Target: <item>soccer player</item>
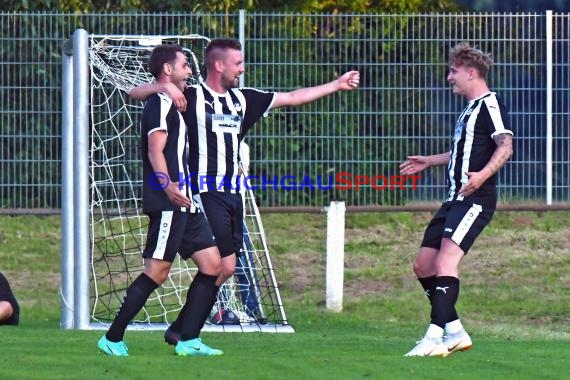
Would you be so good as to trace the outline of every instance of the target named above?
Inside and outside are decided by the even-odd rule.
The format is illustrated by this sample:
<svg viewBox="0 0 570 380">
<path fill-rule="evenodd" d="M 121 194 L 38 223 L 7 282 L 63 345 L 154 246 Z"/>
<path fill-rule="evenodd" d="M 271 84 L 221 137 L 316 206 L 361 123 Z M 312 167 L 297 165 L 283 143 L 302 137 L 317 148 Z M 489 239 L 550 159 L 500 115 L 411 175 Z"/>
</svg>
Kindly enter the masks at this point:
<svg viewBox="0 0 570 380">
<path fill-rule="evenodd" d="M 191 186 L 200 192 L 198 197 L 214 233 L 222 259 L 222 271 L 216 283 L 218 286 L 235 273 L 236 263 L 236 256 L 240 251 L 243 238 L 243 220 L 242 199 L 237 184 L 240 143 L 249 129 L 272 109 L 287 106 L 299 106 L 316 100 L 339 91 L 348 91 L 356 89 L 359 84 L 360 76 L 358 71 L 349 71 L 331 82 L 317 86 L 297 89 L 290 92 L 267 92 L 251 88 L 238 88 L 239 77 L 245 72 L 244 59 L 240 42 L 233 39 L 213 39 L 205 49 L 205 63 L 207 75 L 204 82 L 187 88 L 183 93 L 177 88 L 169 84 L 156 83 L 144 84 L 133 89 L 130 94 L 133 98 L 142 100 L 155 93 L 168 92 L 176 105 L 182 110 L 189 130 Z M 170 336 L 172 325 L 165 335 Z"/>
<path fill-rule="evenodd" d="M 5 276 L 0 272 L 0 325 L 19 325 L 19 305 L 13 293 L 9 283 Z"/>
<path fill-rule="evenodd" d="M 455 94 L 465 97 L 468 103 L 457 119 L 450 151 L 441 154 L 428 156 L 411 156 L 399 166 L 402 175 L 414 174 L 436 165 L 447 165 L 447 175 L 448 193 L 447 198 L 427 226 L 413 269 L 431 304 L 431 322 L 424 337 L 406 356 L 446 356 L 454 352 L 469 350 L 472 346 L 472 340 L 463 327 L 455 307 L 460 291 L 459 265 L 478 236 L 490 221 L 495 211 L 497 199 L 496 188 L 496 174 L 512 155 L 512 133 L 509 126 L 507 111 L 494 92 L 490 91 L 486 82 L 486 75 L 492 63 L 490 56 L 466 43 L 460 43 L 450 50 L 448 80 Z"/>
<path fill-rule="evenodd" d="M 127 289 L 122 305 L 108 331 L 98 342 L 99 349 L 108 355 L 128 356 L 127 347 L 123 341 L 123 335 L 128 324 L 141 309 L 152 292 L 167 279 L 172 262 L 178 252 L 183 259 L 191 258 L 199 269 L 190 285 L 183 310 L 188 309 L 178 321 L 180 336 L 174 352 L 182 356 L 214 356 L 224 354 L 221 350 L 208 347 L 198 337 L 214 303 L 219 287 L 215 284 L 221 269 L 221 258 L 210 227 L 204 215 L 193 201 L 189 184 L 178 180 L 182 175 L 186 176 L 189 170 L 187 128 L 185 121 L 168 96 L 159 94 L 148 98 L 143 111 L 141 129 L 143 172 L 143 211 L 150 217 L 146 245 L 143 252 L 144 270 Z M 182 49 L 178 44 L 160 45 L 153 49 L 148 64 L 151 73 L 159 83 L 171 83 L 183 91 L 191 71 Z"/>
</svg>

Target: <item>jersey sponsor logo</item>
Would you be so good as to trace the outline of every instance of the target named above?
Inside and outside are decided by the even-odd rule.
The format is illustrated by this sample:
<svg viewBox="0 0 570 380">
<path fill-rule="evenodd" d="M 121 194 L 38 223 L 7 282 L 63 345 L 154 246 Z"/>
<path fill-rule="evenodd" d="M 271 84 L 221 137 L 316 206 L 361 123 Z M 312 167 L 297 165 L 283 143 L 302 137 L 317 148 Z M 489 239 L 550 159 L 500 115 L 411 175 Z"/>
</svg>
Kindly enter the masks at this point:
<svg viewBox="0 0 570 380">
<path fill-rule="evenodd" d="M 241 127 L 241 121 L 242 121 L 241 117 L 237 115 L 233 115 L 213 114 L 212 117 L 212 132 L 218 132 L 235 134 L 239 134 Z"/>
</svg>

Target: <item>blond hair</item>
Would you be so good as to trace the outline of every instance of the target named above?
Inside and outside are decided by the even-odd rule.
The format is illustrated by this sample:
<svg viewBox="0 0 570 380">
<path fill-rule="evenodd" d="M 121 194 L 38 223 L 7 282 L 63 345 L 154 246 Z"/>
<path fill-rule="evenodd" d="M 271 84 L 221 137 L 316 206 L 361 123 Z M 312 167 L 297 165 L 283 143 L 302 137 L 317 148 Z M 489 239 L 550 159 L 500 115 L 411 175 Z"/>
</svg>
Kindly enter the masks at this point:
<svg viewBox="0 0 570 380">
<path fill-rule="evenodd" d="M 489 70 L 492 63 L 492 58 L 489 54 L 469 45 L 469 43 L 464 42 L 458 44 L 450 49 L 449 58 L 449 65 L 464 66 L 476 69 L 481 78 L 485 78 Z"/>
</svg>

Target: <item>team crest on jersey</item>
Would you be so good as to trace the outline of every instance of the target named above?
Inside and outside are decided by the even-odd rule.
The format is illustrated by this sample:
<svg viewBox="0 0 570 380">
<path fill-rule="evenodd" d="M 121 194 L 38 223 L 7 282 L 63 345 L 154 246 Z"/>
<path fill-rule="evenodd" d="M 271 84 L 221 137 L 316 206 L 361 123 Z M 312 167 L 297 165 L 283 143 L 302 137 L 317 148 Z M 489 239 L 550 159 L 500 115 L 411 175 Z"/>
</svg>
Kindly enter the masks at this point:
<svg viewBox="0 0 570 380">
<path fill-rule="evenodd" d="M 235 134 L 239 134 L 241 127 L 241 117 L 237 115 L 233 115 L 213 114 L 212 117 L 212 131 L 215 132 L 230 133 Z"/>
<path fill-rule="evenodd" d="M 235 102 L 237 103 L 234 103 L 234 107 L 237 112 L 241 112 L 242 110 L 241 104 L 239 102 Z"/>
</svg>

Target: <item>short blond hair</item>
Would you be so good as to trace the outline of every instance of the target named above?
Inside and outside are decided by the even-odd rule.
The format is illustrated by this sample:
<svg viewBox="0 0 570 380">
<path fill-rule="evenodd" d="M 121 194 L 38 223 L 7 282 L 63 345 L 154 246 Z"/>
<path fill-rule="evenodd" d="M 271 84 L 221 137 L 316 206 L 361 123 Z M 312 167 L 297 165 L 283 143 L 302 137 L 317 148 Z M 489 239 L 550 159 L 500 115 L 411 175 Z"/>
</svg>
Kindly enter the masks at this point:
<svg viewBox="0 0 570 380">
<path fill-rule="evenodd" d="M 492 64 L 492 60 L 491 55 L 471 46 L 468 42 L 459 43 L 459 44 L 450 49 L 449 58 L 449 65 L 466 66 L 477 70 L 481 78 L 485 78 Z"/>
</svg>

